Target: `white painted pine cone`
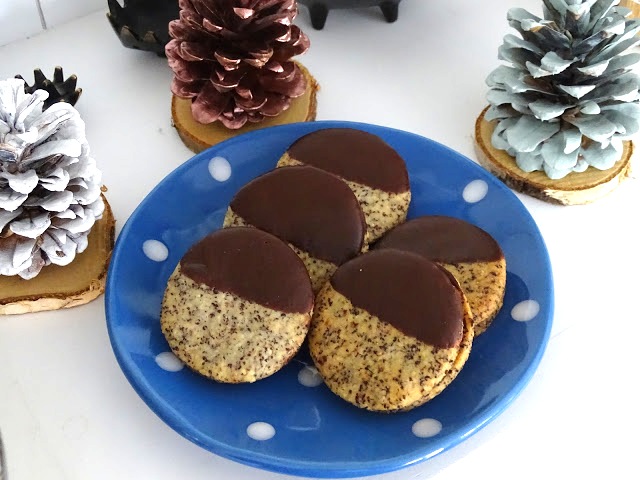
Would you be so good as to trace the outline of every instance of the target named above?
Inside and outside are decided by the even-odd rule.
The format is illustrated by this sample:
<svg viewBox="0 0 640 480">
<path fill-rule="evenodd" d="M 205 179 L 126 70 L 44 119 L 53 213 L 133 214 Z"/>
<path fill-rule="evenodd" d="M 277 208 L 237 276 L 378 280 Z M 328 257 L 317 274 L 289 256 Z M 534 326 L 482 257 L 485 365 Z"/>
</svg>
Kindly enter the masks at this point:
<svg viewBox="0 0 640 480">
<path fill-rule="evenodd" d="M 30 94 L 24 93 L 24 81 L 20 79 L 0 80 L 0 275 L 18 275 L 26 280 L 34 277 L 48 264 L 67 265 L 80 253 L 86 249 L 88 234 L 97 219 L 101 218 L 104 208 L 101 196 L 101 173 L 89 152 L 89 146 L 85 136 L 85 125 L 77 110 L 68 103 L 57 103 L 43 111 L 43 103 L 49 94 L 42 89 Z"/>
</svg>

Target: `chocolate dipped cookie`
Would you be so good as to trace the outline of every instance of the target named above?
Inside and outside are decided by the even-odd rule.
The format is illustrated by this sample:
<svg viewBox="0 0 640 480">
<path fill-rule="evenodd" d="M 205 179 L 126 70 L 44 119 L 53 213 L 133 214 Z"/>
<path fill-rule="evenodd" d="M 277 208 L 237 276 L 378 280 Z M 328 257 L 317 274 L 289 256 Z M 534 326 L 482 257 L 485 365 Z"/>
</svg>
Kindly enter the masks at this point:
<svg viewBox="0 0 640 480">
<path fill-rule="evenodd" d="M 469 307 L 459 285 L 445 269 L 417 254 L 393 249 L 385 249 L 366 253 L 341 266 L 318 294 L 308 341 L 311 356 L 320 374 L 329 388 L 340 397 L 357 406 L 371 411 L 390 412 L 413 409 L 439 394 L 456 377 L 468 358 L 473 338 L 473 326 Z"/>
<path fill-rule="evenodd" d="M 216 231 L 192 246 L 182 258 L 168 281 L 161 308 L 161 329 L 174 354 L 193 370 L 216 381 L 228 383 L 253 382 L 271 375 L 283 367 L 300 348 L 308 332 L 314 301 L 309 277 L 301 260 L 285 243 L 270 234 L 254 228 L 239 227 Z"/>
<path fill-rule="evenodd" d="M 436 262 L 445 268 L 456 278 L 465 294 L 473 315 L 475 335 L 483 334 L 502 306 L 506 284 L 506 261 L 500 246 L 492 236 L 480 228 L 466 221 L 452 217 L 435 215 L 415 218 L 393 229 L 370 248 L 375 249 L 393 248 L 415 253 Z"/>
<path fill-rule="evenodd" d="M 248 183 L 238 191 L 231 201 L 224 220 L 224 226 L 252 226 L 268 232 L 287 242 L 302 260 L 308 271 L 314 291 L 319 290 L 338 266 L 361 253 L 366 247 L 364 240 L 366 226 L 361 208 L 353 192 L 337 176 L 312 166 L 293 166 L 272 170 Z"/>
<path fill-rule="evenodd" d="M 393 227 L 405 221 L 411 197 L 408 174 L 404 160 L 393 148 L 376 135 L 356 129 L 344 128 L 329 128 L 315 131 L 300 138 L 290 146 L 280 159 L 277 166 L 284 166 L 304 164 L 320 168 L 338 176 L 346 182 L 353 191 L 361 206 L 367 226 L 366 243 L 371 243 Z"/>
</svg>

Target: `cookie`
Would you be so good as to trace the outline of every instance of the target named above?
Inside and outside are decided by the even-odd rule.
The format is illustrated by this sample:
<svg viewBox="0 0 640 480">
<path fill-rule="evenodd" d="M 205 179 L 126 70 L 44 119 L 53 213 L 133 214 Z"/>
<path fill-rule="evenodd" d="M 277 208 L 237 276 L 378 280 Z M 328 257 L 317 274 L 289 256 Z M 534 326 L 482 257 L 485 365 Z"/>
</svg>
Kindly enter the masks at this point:
<svg viewBox="0 0 640 480">
<path fill-rule="evenodd" d="M 367 226 L 366 243 L 371 243 L 393 227 L 405 221 L 411 197 L 408 174 L 404 160 L 393 148 L 376 135 L 356 129 L 344 128 L 329 128 L 315 131 L 300 138 L 290 146 L 280 159 L 277 166 L 297 165 L 302 164 L 315 166 L 338 176 L 346 182 L 355 194 L 362 208 Z"/>
<path fill-rule="evenodd" d="M 309 351 L 318 371 L 329 388 L 340 397 L 356 406 L 372 411 L 391 412 L 412 409 L 432 399 L 451 383 L 467 360 L 473 339 L 473 330 L 471 314 L 463 293 L 455 280 L 445 269 L 419 255 L 394 249 L 381 250 L 368 252 L 341 266 L 316 296 L 316 304 L 308 339 Z"/>
<path fill-rule="evenodd" d="M 371 249 L 395 248 L 416 253 L 436 262 L 448 270 L 456 279 L 464 292 L 473 314 L 475 335 L 483 333 L 491 323 L 502 306 L 506 284 L 506 261 L 500 246 L 492 236 L 480 228 L 463 220 L 446 216 L 425 216 L 412 219 L 390 231 L 374 245 Z"/>
<path fill-rule="evenodd" d="M 308 331 L 313 307 L 313 294 L 309 278 L 303 263 L 285 243 L 272 235 L 254 228 L 240 228 L 221 229 L 209 235 L 191 247 L 181 259 L 168 281 L 161 308 L 161 329 L 174 354 L 193 370 L 216 381 L 228 383 L 254 382 L 278 371 L 291 359 L 301 346 Z"/>
<path fill-rule="evenodd" d="M 268 232 L 287 242 L 300 257 L 308 270 L 314 291 L 319 290 L 338 266 L 362 252 L 365 247 L 364 238 L 366 227 L 360 206 L 352 191 L 336 176 L 311 166 L 294 166 L 272 170 L 253 180 L 240 189 L 232 199 L 224 220 L 224 226 L 252 226 Z"/>
</svg>

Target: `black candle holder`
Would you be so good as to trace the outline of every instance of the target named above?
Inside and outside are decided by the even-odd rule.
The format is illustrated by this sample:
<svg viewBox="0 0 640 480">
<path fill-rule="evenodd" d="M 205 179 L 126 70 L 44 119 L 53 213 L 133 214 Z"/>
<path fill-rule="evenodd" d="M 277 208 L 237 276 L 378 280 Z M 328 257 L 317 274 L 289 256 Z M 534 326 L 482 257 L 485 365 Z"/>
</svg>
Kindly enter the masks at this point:
<svg viewBox="0 0 640 480">
<path fill-rule="evenodd" d="M 24 93 L 32 94 L 37 90 L 46 90 L 49 94 L 48 98 L 44 101 L 43 108 L 46 109 L 58 102 L 66 102 L 73 106 L 76 104 L 82 92 L 82 88 L 77 88 L 77 76 L 74 74 L 65 79 L 64 76 L 62 66 L 55 66 L 54 73 L 52 79 L 47 78 L 43 72 L 38 68 L 34 69 L 34 81 L 33 85 L 29 85 L 25 79 L 20 75 L 15 75 L 15 78 L 21 79 L 25 82 Z"/>
<path fill-rule="evenodd" d="M 319 30 L 323 29 L 330 9 L 364 8 L 365 7 L 379 7 L 383 15 L 387 22 L 391 23 L 397 20 L 400 0 L 298 0 L 300 3 L 306 5 L 309 11 L 313 28 Z"/>
<path fill-rule="evenodd" d="M 117 0 L 108 0 L 109 11 L 107 17 L 124 47 L 154 52 L 161 56 L 165 56 L 165 46 L 170 39 L 168 31 L 168 23 L 172 20 L 179 18 L 179 9 L 178 0 L 125 0 L 124 5 L 120 5 Z"/>
</svg>

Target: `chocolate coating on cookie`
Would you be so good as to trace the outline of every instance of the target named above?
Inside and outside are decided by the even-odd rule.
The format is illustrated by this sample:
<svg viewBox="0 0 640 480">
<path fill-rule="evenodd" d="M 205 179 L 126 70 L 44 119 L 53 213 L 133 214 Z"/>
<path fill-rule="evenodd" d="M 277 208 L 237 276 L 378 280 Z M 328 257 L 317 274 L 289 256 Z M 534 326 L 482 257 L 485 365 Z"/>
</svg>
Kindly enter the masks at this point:
<svg viewBox="0 0 640 480">
<path fill-rule="evenodd" d="M 366 226 L 361 208 L 355 196 L 349 187 L 335 175 L 311 166 L 293 166 L 275 169 L 255 179 L 240 189 L 230 203 L 231 210 L 241 217 L 249 224 L 268 232 L 318 258 L 339 265 L 359 254 L 363 246 Z"/>
<path fill-rule="evenodd" d="M 182 273 L 197 283 L 204 284 L 213 289 L 234 294 L 242 298 L 272 309 L 287 313 L 308 313 L 313 307 L 313 295 L 307 270 L 301 260 L 284 242 L 272 235 L 254 228 L 239 227 L 219 230 L 207 236 L 192 246 L 183 257 L 180 262 Z"/>
<path fill-rule="evenodd" d="M 423 342 L 441 348 L 450 348 L 459 346 L 463 335 L 463 306 L 462 294 L 454 280 L 436 264 L 416 254 L 393 249 L 385 249 L 364 254 L 344 264 L 335 272 L 330 281 L 334 289 L 350 300 L 353 305 L 364 310 L 395 327 L 402 332 Z"/>
<path fill-rule="evenodd" d="M 304 164 L 311 165 L 335 174 L 346 180 L 351 181 L 374 188 L 393 193 L 401 193 L 409 190 L 409 179 L 404 160 L 394 149 L 377 136 L 360 130 L 347 128 L 332 128 L 315 131 L 302 137 L 292 144 L 287 151 L 290 157 Z"/>
<path fill-rule="evenodd" d="M 493 237 L 483 230 L 476 226 L 463 220 L 452 217 L 435 216 L 424 216 L 412 219 L 392 229 L 373 245 L 372 249 L 394 248 L 419 254 L 433 261 L 448 263 L 496 261 L 505 258 L 499 245 Z"/>
</svg>

